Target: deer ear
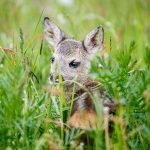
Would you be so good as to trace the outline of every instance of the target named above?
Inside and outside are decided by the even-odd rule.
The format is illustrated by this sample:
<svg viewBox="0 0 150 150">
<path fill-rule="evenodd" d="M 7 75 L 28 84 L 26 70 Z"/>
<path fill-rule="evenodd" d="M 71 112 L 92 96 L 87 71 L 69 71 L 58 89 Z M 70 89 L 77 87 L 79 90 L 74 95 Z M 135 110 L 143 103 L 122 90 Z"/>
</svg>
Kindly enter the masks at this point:
<svg viewBox="0 0 150 150">
<path fill-rule="evenodd" d="M 86 49 L 89 53 L 94 53 L 98 51 L 103 46 L 104 38 L 104 29 L 100 26 L 98 27 L 90 32 L 91 33 L 88 33 L 83 42 L 84 45 Z"/>
<path fill-rule="evenodd" d="M 49 43 L 53 46 L 55 46 L 59 43 L 64 39 L 65 39 L 65 35 L 64 32 L 62 32 L 60 28 L 55 24 L 54 25 L 54 21 L 53 23 L 48 17 L 45 17 L 44 20 L 44 34 L 45 38 L 48 42 Z"/>
</svg>

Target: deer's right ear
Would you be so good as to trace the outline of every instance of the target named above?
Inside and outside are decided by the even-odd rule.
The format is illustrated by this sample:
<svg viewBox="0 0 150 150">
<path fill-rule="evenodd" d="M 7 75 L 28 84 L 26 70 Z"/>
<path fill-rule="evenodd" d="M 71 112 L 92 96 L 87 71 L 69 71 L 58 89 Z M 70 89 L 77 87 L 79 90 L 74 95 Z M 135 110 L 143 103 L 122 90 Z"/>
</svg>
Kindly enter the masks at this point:
<svg viewBox="0 0 150 150">
<path fill-rule="evenodd" d="M 65 35 L 64 32 L 62 32 L 60 28 L 55 24 L 54 25 L 54 21 L 53 23 L 48 17 L 45 17 L 44 20 L 44 34 L 45 38 L 48 42 L 49 43 L 53 46 L 54 46 L 54 47 L 64 39 L 65 39 Z"/>
</svg>

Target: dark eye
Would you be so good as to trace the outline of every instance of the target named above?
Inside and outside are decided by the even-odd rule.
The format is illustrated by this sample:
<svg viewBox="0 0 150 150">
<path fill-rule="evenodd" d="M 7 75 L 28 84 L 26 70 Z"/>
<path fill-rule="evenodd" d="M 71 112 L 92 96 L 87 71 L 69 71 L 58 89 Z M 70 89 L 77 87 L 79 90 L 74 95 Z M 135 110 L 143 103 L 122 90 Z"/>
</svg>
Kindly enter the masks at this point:
<svg viewBox="0 0 150 150">
<path fill-rule="evenodd" d="M 75 62 L 75 60 L 74 60 L 69 63 L 69 67 L 76 68 L 80 65 L 80 62 Z"/>
<path fill-rule="evenodd" d="M 51 63 L 53 63 L 55 60 L 55 58 L 53 57 L 50 58 Z"/>
</svg>

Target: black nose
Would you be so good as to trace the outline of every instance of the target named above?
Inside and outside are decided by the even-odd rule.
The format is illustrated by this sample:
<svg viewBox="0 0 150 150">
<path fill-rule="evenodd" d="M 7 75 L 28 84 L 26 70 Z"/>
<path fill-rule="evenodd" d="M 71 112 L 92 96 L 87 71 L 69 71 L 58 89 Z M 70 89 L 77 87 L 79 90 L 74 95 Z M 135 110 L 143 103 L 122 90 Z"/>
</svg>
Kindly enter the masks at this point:
<svg viewBox="0 0 150 150">
<path fill-rule="evenodd" d="M 52 82 L 53 80 L 53 75 L 51 73 L 49 77 Z"/>
</svg>

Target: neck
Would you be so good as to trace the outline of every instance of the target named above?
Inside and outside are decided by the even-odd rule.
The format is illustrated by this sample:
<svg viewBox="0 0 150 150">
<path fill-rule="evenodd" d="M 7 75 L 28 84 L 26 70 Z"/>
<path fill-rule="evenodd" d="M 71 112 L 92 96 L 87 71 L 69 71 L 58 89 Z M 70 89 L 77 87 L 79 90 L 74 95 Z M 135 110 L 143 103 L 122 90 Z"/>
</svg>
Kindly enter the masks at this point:
<svg viewBox="0 0 150 150">
<path fill-rule="evenodd" d="M 77 93 L 81 93 L 87 91 L 85 90 L 89 90 L 93 88 L 99 87 L 100 83 L 98 81 L 94 80 L 86 79 L 88 80 L 83 81 L 85 82 L 79 82 L 81 83 L 76 82 L 66 85 L 65 84 L 63 88 L 65 96 L 67 101 L 70 101 L 73 94 L 78 95 Z"/>
</svg>

